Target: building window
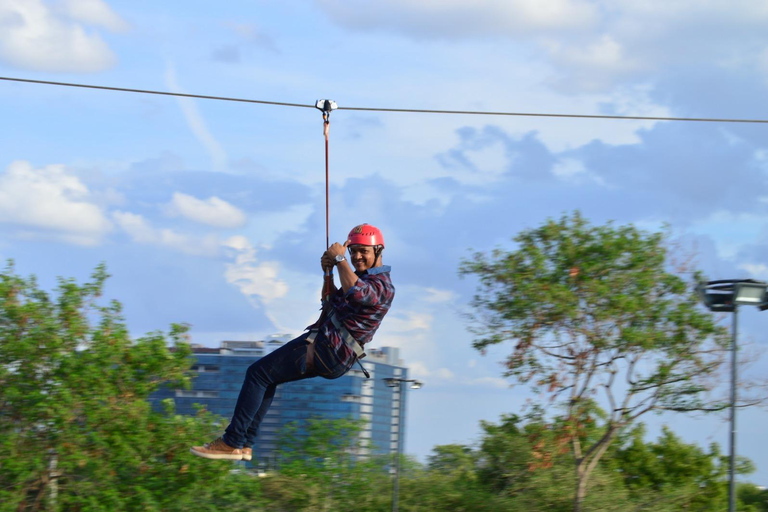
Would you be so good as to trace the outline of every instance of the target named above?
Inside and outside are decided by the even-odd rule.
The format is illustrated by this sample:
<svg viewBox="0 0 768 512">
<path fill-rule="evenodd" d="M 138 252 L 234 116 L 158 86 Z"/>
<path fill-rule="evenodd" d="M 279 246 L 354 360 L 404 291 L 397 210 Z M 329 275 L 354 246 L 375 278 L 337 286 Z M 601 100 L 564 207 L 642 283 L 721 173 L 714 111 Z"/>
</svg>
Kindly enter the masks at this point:
<svg viewBox="0 0 768 512">
<path fill-rule="evenodd" d="M 221 368 L 217 365 L 208 365 L 196 364 L 191 367 L 192 372 L 205 373 L 218 373 Z"/>
<path fill-rule="evenodd" d="M 218 398 L 219 394 L 218 391 L 198 390 L 180 390 L 178 389 L 174 391 L 177 398 Z"/>
</svg>

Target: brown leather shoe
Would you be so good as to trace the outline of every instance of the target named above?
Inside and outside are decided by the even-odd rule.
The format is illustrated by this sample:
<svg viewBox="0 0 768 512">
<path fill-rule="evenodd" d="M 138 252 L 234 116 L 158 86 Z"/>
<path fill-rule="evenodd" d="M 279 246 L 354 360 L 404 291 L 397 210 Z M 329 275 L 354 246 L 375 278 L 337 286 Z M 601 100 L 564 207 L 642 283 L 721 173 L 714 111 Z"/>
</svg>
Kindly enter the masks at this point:
<svg viewBox="0 0 768 512">
<path fill-rule="evenodd" d="M 193 446 L 190 450 L 191 453 L 197 456 L 209 459 L 222 460 L 243 460 L 243 450 L 239 448 L 232 448 L 225 443 L 221 437 L 220 437 L 215 440 L 202 446 Z"/>
<path fill-rule="evenodd" d="M 242 460 L 249 461 L 253 460 L 252 459 L 252 448 L 249 448 L 245 447 L 243 448 L 242 449 Z"/>
</svg>

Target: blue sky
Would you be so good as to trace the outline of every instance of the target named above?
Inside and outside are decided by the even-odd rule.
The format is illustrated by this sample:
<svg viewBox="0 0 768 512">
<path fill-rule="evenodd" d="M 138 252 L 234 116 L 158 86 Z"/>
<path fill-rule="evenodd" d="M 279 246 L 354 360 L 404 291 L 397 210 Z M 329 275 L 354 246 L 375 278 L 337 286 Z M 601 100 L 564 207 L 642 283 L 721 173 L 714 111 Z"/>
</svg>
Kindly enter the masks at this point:
<svg viewBox="0 0 768 512">
<path fill-rule="evenodd" d="M 768 5 L 752 1 L 480 0 L 474 1 L 336 0 L 180 2 L 97 0 L 0 0 L 0 75 L 306 104 L 328 97 L 341 106 L 690 117 L 768 118 Z M 456 275 L 459 262 L 473 251 L 511 246 L 514 234 L 577 208 L 596 225 L 611 220 L 654 230 L 667 223 L 709 278 L 768 278 L 768 146 L 765 125 L 430 115 L 337 111 L 331 117 L 331 239 L 342 240 L 353 225 L 367 221 L 383 229 L 398 294 L 374 344 L 400 347 L 412 374 L 427 385 L 410 395 L 407 451 L 423 459 L 435 444 L 477 441 L 480 420 L 496 421 L 501 413 L 518 412 L 530 394 L 502 378 L 503 347 L 483 356 L 473 350 L 464 315 L 475 284 Z M 165 97 L 4 82 L 0 83 L 0 255 L 50 287 L 59 275 L 83 279 L 103 260 L 112 274 L 107 293 L 123 302 L 130 327 L 136 335 L 177 322 L 191 323 L 193 341 L 215 347 L 222 339 L 260 339 L 272 333 L 298 333 L 316 316 L 321 282 L 318 260 L 325 244 L 324 161 L 321 114 L 316 110 Z M 768 485 L 768 446 L 761 429 L 768 416 L 754 409 L 739 416 L 739 449 L 759 466 L 751 481 Z M 646 417 L 653 435 L 666 422 L 688 441 L 727 444 L 726 418 Z M 741 339 L 757 355 L 765 348 L 764 317 L 745 309 L 740 326 Z M 755 355 L 751 375 L 765 375 L 766 359 Z"/>
</svg>

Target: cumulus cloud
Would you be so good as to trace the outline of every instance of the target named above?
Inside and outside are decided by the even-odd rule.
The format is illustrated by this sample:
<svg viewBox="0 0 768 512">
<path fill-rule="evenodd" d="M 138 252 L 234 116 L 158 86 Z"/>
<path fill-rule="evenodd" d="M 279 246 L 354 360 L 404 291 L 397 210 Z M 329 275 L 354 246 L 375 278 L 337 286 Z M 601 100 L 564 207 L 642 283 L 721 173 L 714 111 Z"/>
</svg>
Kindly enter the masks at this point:
<svg viewBox="0 0 768 512">
<path fill-rule="evenodd" d="M 571 71 L 562 80 L 561 87 L 571 90 L 575 88 L 585 91 L 599 91 L 610 88 L 616 78 L 630 75 L 634 73 L 648 68 L 647 64 L 631 55 L 626 48 L 627 43 L 618 41 L 612 34 L 604 34 L 593 40 L 587 40 L 581 44 L 575 44 L 571 41 L 564 39 L 545 39 L 542 45 L 559 68 Z"/>
<path fill-rule="evenodd" d="M 441 38 L 484 37 L 490 35 L 520 35 L 559 30 L 585 29 L 594 25 L 598 18 L 598 10 L 593 3 L 582 0 L 554 0 L 546 2 L 535 0 L 478 0 L 471 2 L 460 0 L 424 0 L 417 2 L 406 0 L 392 0 L 372 3 L 362 0 L 316 0 L 322 10 L 338 23 L 349 28 L 360 30 L 381 29 L 400 32 L 416 38 Z"/>
<path fill-rule="evenodd" d="M 214 256 L 220 253 L 220 243 L 216 237 L 211 235 L 197 236 L 186 235 L 166 228 L 156 228 L 141 215 L 129 212 L 117 211 L 113 213 L 113 219 L 120 228 L 131 237 L 133 241 L 140 244 L 155 245 L 169 248 L 186 254 L 202 256 Z"/>
<path fill-rule="evenodd" d="M 63 9 L 72 19 L 96 26 L 100 26 L 114 32 L 123 32 L 127 31 L 129 27 L 128 23 L 121 18 L 102 0 L 65 0 L 62 4 Z"/>
<path fill-rule="evenodd" d="M 411 311 L 407 311 L 396 315 L 389 315 L 387 318 L 387 325 L 389 332 L 410 333 L 414 331 L 428 331 L 431 327 L 433 316 L 427 313 Z"/>
<path fill-rule="evenodd" d="M 594 174 L 587 170 L 582 162 L 576 159 L 570 158 L 562 158 L 556 162 L 552 169 L 553 174 L 564 181 L 572 183 L 580 183 L 588 181 L 592 181 L 599 185 L 605 185 L 605 181 L 601 177 Z"/>
<path fill-rule="evenodd" d="M 198 199 L 190 195 L 177 192 L 173 194 L 171 203 L 167 207 L 168 213 L 172 215 L 178 215 L 196 222 L 214 227 L 227 228 L 234 228 L 239 227 L 245 224 L 246 218 L 244 212 L 231 204 L 215 196 L 213 196 L 205 200 Z"/>
<path fill-rule="evenodd" d="M 768 223 L 768 216 L 764 213 L 759 214 L 750 212 L 735 213 L 726 209 L 720 209 L 707 216 L 696 219 L 688 228 L 689 232 L 710 237 L 715 243 L 718 255 L 724 259 L 731 259 L 761 239 L 761 235 Z M 765 212 L 765 207 L 761 205 L 753 211 L 761 210 Z"/>
<path fill-rule="evenodd" d="M 487 125 L 482 130 L 466 127 L 456 130 L 460 140 L 456 147 L 437 155 L 438 162 L 447 170 L 451 171 L 451 176 L 457 181 L 466 185 L 475 185 L 483 187 L 491 187 L 513 176 L 526 181 L 550 180 L 553 176 L 552 170 L 555 160 L 552 153 L 538 140 L 535 133 L 530 133 L 517 140 L 497 127 Z"/>
<path fill-rule="evenodd" d="M 28 161 L 16 161 L 11 163 L 0 177 L 0 222 L 49 233 L 68 241 L 81 244 L 96 244 L 106 232 L 110 230 L 111 224 L 99 207 L 90 201 L 90 192 L 78 177 L 68 174 L 64 165 L 51 165 L 36 170 Z"/>
<path fill-rule="evenodd" d="M 110 68 L 116 61 L 116 57 L 102 38 L 97 34 L 88 32 L 83 24 L 99 26 L 112 31 L 124 31 L 128 25 L 101 0 L 66 0 L 58 10 L 50 7 L 41 0 L 0 0 L 0 60 L 19 68 L 40 71 L 63 72 L 95 72 Z"/>
<path fill-rule="evenodd" d="M 763 280 L 768 280 L 768 265 L 762 264 L 750 264 L 746 263 L 739 266 L 739 268 L 746 271 L 751 277 Z"/>
<path fill-rule="evenodd" d="M 288 291 L 288 284 L 279 278 L 280 270 L 279 264 L 271 261 L 259 262 L 257 258 L 257 251 L 244 236 L 235 236 L 227 240 L 224 244 L 234 258 L 234 262 L 226 264 L 225 279 L 230 283 L 236 286 L 247 298 L 256 299 L 267 304 L 286 295 Z"/>
<path fill-rule="evenodd" d="M 436 303 L 443 303 L 453 301 L 457 296 L 453 291 L 441 289 L 431 288 L 426 288 L 425 290 L 426 294 L 424 298 L 425 302 Z"/>
<path fill-rule="evenodd" d="M 760 49 L 766 46 L 768 34 L 764 29 L 768 20 L 768 9 L 763 3 L 750 0 L 686 0 L 671 2 L 664 0 L 633 1 L 629 0 L 559 0 L 543 2 L 536 0 L 479 0 L 472 2 L 460 0 L 424 0 L 417 2 L 405 0 L 384 0 L 374 3 L 362 0 L 315 0 L 322 10 L 337 24 L 355 31 L 383 30 L 400 34 L 415 40 L 432 39 L 507 39 L 526 43 L 526 49 L 538 48 L 542 55 L 553 62 L 558 74 L 549 81 L 563 91 L 582 92 L 610 91 L 619 83 L 645 83 L 655 78 L 658 71 L 699 62 L 725 67 L 736 66 L 754 72 L 761 62 Z"/>
<path fill-rule="evenodd" d="M 410 377 L 423 378 L 428 377 L 431 373 L 423 362 L 419 361 L 409 361 L 407 365 L 410 371 Z"/>
</svg>

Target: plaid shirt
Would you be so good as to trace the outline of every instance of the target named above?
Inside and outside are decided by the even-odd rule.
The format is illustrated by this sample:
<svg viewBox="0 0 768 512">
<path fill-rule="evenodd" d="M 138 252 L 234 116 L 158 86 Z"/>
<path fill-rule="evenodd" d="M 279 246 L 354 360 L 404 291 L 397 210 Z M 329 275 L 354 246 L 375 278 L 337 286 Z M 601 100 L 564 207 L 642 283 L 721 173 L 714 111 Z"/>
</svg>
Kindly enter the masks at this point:
<svg viewBox="0 0 768 512">
<path fill-rule="evenodd" d="M 396 291 L 390 279 L 391 266 L 380 266 L 372 268 L 360 275 L 356 283 L 345 293 L 342 289 L 338 289 L 335 295 L 331 297 L 330 304 L 334 315 L 349 332 L 362 346 L 371 341 L 383 318 L 389 310 Z M 330 318 L 326 318 L 319 328 L 320 333 L 328 340 L 341 360 L 350 364 L 354 356 L 352 349 L 346 345 Z"/>
</svg>

